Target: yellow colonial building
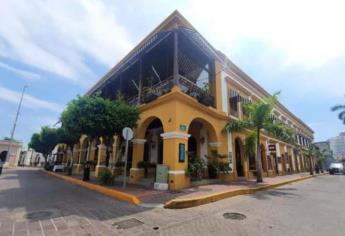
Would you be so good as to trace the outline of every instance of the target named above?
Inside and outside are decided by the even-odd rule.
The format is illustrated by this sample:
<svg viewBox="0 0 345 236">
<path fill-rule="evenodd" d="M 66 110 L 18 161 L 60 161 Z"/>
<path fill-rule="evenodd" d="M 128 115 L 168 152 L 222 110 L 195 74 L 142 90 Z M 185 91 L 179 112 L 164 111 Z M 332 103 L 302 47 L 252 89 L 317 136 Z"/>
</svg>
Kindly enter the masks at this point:
<svg viewBox="0 0 345 236">
<path fill-rule="evenodd" d="M 270 95 L 264 89 L 227 58 L 224 54 L 214 48 L 179 12 L 175 11 L 157 27 L 88 91 L 86 95 L 98 93 L 107 98 L 114 98 L 120 94 L 130 104 L 139 106 L 141 114 L 137 127 L 134 132 L 134 138 L 131 142 L 128 156 L 129 164 L 128 178 L 131 183 L 140 183 L 144 178 L 145 173 L 139 162 L 145 161 L 153 164 L 144 180 L 155 182 L 155 164 L 167 167 L 167 182 L 157 184 L 157 188 L 167 188 L 174 190 L 191 186 L 193 182 L 187 172 L 189 157 L 197 156 L 207 164 L 215 151 L 223 157 L 222 161 L 231 169 L 218 174 L 217 179 L 224 181 L 240 178 L 255 178 L 255 158 L 246 156 L 244 148 L 245 133 L 229 133 L 224 130 L 225 125 L 229 122 L 243 118 L 243 105 Z M 262 132 L 261 139 L 262 167 L 264 176 L 284 175 L 308 170 L 308 161 L 297 151 L 297 147 Z M 115 137 L 111 145 L 105 146 L 101 138 L 93 141 L 89 158 L 95 162 L 94 169 L 96 175 L 105 168 L 112 169 L 114 174 L 118 173 L 123 157 L 123 146 L 120 141 L 121 137 Z M 274 109 L 274 117 L 297 131 L 296 139 L 298 146 L 309 147 L 313 139 L 313 131 L 301 120 L 279 103 Z M 87 143 L 84 136 L 69 155 L 73 160 L 76 171 L 80 171 L 86 157 Z M 206 179 L 210 178 L 206 170 L 202 177 Z"/>
</svg>

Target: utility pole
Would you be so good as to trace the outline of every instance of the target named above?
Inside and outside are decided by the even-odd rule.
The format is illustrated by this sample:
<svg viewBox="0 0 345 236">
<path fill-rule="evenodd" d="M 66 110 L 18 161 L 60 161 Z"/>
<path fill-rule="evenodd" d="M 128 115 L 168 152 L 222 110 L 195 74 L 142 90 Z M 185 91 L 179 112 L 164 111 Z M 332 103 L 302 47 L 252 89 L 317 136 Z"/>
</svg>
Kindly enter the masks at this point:
<svg viewBox="0 0 345 236">
<path fill-rule="evenodd" d="M 6 158 L 5 163 L 8 160 L 10 156 L 10 152 L 12 147 L 13 139 L 17 123 L 20 112 L 21 107 L 23 98 L 24 96 L 25 91 L 28 86 L 27 85 L 23 85 L 25 86 L 23 87 L 21 96 L 17 111 L 13 127 L 11 132 L 11 136 L 9 141 L 9 145 Z"/>
</svg>

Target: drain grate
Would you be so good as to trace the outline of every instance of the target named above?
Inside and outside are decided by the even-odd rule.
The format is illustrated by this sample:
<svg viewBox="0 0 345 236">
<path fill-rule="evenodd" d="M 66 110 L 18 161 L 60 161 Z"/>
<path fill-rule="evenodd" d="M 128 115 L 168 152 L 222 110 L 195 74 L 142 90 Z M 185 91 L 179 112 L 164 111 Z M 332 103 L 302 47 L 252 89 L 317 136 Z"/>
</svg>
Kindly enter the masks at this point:
<svg viewBox="0 0 345 236">
<path fill-rule="evenodd" d="M 49 218 L 53 213 L 49 211 L 38 211 L 36 212 L 31 212 L 26 214 L 25 217 L 30 220 L 40 220 Z"/>
<path fill-rule="evenodd" d="M 116 227 L 118 229 L 127 229 L 138 226 L 144 224 L 144 223 L 135 218 L 129 218 L 131 219 L 122 220 L 124 221 L 114 222 L 112 225 Z"/>
<path fill-rule="evenodd" d="M 244 214 L 233 212 L 226 212 L 228 213 L 224 213 L 223 216 L 225 219 L 238 220 L 242 220 L 246 219 L 246 216 Z"/>
</svg>

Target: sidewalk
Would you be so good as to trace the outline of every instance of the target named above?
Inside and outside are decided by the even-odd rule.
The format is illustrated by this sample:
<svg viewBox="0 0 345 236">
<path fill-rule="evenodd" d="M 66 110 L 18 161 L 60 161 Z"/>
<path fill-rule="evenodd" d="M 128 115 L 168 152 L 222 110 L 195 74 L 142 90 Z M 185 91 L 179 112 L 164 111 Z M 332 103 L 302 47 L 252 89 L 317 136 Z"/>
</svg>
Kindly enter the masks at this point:
<svg viewBox="0 0 345 236">
<path fill-rule="evenodd" d="M 90 182 L 83 182 L 80 175 L 67 176 L 63 173 L 56 173 L 45 171 L 42 172 L 61 178 L 70 182 L 87 188 L 91 190 L 99 192 L 108 196 L 123 200 L 136 205 L 140 205 L 146 207 L 162 207 L 176 209 L 192 207 L 239 195 L 254 193 L 261 190 L 265 190 L 281 186 L 282 185 L 311 178 L 319 175 L 310 176 L 309 173 L 303 173 L 273 177 L 265 177 L 263 183 L 257 184 L 255 180 L 243 180 L 198 186 L 185 189 L 178 191 L 159 191 L 141 186 L 132 184 L 128 184 L 126 189 L 123 189 L 121 183 L 117 182 L 112 186 L 100 186 L 95 178 L 91 178 Z"/>
</svg>

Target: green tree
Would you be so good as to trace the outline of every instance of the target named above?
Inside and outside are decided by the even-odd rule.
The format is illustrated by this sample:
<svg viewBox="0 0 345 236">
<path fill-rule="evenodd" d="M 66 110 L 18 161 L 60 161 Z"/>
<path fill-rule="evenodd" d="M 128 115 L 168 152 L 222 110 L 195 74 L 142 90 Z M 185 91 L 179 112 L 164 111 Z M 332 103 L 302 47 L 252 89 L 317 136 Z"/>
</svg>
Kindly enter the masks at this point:
<svg viewBox="0 0 345 236">
<path fill-rule="evenodd" d="M 29 143 L 28 146 L 33 149 L 37 152 L 42 153 L 46 163 L 48 155 L 49 155 L 52 151 L 58 142 L 58 138 L 57 129 L 48 127 L 49 126 L 44 126 L 39 133 L 35 133 L 33 134 Z"/>
<path fill-rule="evenodd" d="M 132 128 L 136 127 L 137 121 L 139 118 L 139 111 L 137 107 L 129 106 L 124 100 L 111 100 L 98 96 L 79 96 L 70 102 L 67 107 L 62 113 L 60 119 L 63 128 L 70 133 L 79 137 L 83 134 L 87 135 L 89 145 L 89 149 L 87 153 L 87 160 L 89 160 L 90 149 L 92 140 L 97 137 L 103 137 L 108 142 L 114 134 L 121 134 L 123 128 L 128 127 Z"/>
<path fill-rule="evenodd" d="M 229 132 L 238 132 L 249 131 L 250 133 L 246 141 L 247 145 L 246 150 L 247 154 L 251 154 L 255 150 L 255 157 L 256 172 L 257 182 L 259 183 L 263 181 L 262 176 L 262 169 L 260 145 L 260 137 L 262 130 L 269 134 L 277 138 L 286 142 L 293 143 L 294 141 L 294 131 L 281 122 L 275 121 L 272 117 L 272 113 L 274 106 L 278 101 L 278 97 L 279 93 L 277 93 L 272 96 L 267 97 L 262 100 L 256 101 L 249 104 L 245 105 L 246 115 L 242 120 L 233 120 L 229 121 L 225 128 Z M 252 144 L 256 143 L 254 150 Z"/>
</svg>

